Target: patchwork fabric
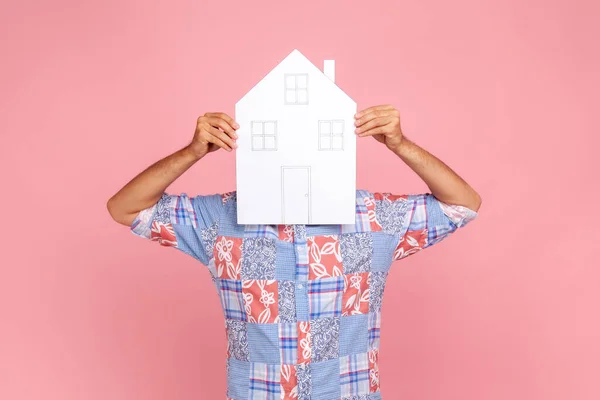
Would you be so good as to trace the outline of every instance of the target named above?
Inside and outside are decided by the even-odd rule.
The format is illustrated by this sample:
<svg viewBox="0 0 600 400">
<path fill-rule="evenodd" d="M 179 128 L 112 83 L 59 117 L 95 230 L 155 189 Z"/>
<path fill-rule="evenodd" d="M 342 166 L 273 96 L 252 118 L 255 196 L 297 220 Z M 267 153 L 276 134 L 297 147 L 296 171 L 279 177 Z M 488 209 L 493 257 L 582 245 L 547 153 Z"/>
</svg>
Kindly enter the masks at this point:
<svg viewBox="0 0 600 400">
<path fill-rule="evenodd" d="M 164 193 L 156 204 L 140 212 L 132 223 L 132 234 L 181 250 L 206 265 L 218 292 L 225 320 L 227 389 L 227 400 L 278 399 L 283 400 L 381 400 L 378 362 L 380 343 L 382 302 L 386 280 L 393 261 L 406 258 L 441 241 L 474 219 L 478 214 L 466 208 L 442 203 L 430 194 L 402 196 L 358 190 L 356 194 L 356 216 L 354 224 L 318 226 L 290 225 L 237 225 L 236 193 L 191 197 Z"/>
<path fill-rule="evenodd" d="M 380 393 L 370 393 L 370 394 L 351 396 L 347 396 L 340 399 L 342 400 L 381 400 L 381 398 Z"/>
<path fill-rule="evenodd" d="M 247 281 L 242 281 L 242 287 L 244 303 L 244 308 L 247 315 L 248 322 L 265 324 L 279 322 L 278 311 L 278 283 L 274 280 L 251 280 Z"/>
<path fill-rule="evenodd" d="M 275 273 L 276 245 L 273 239 L 261 237 L 255 238 L 244 238 L 243 243 L 241 273 L 241 278 L 245 280 L 256 279 L 275 279 Z"/>
<path fill-rule="evenodd" d="M 428 238 L 428 233 L 427 228 L 419 231 L 408 231 L 401 237 L 399 242 L 394 252 L 394 260 L 399 260 L 406 257 L 416 253 L 421 250 L 427 246 Z"/>
<path fill-rule="evenodd" d="M 370 290 L 369 291 L 370 273 L 366 272 L 361 273 L 349 274 L 344 275 L 344 291 L 342 300 L 343 306 L 342 315 L 346 316 L 348 315 L 365 314 L 369 312 Z"/>
<path fill-rule="evenodd" d="M 151 228 L 151 240 L 158 241 L 161 245 L 170 246 L 177 246 L 177 241 L 173 226 L 175 214 L 174 210 L 180 198 L 184 198 L 188 196 L 175 197 L 166 195 L 163 195 L 156 205 L 155 213 Z M 190 221 L 196 217 L 187 219 L 187 221 L 180 217 L 181 222 L 185 222 Z M 182 214 L 184 209 L 179 209 Z"/>
<path fill-rule="evenodd" d="M 371 233 L 356 233 L 354 234 L 345 234 L 341 236 L 340 244 L 343 263 L 343 272 L 346 274 L 350 273 L 365 272 L 371 271 L 373 248 L 373 238 Z"/>
<path fill-rule="evenodd" d="M 379 359 L 379 349 L 372 349 L 368 352 L 369 366 L 369 391 L 373 393 L 380 392 L 379 375 L 378 359 Z"/>
<path fill-rule="evenodd" d="M 381 312 L 371 312 L 369 315 L 369 323 L 368 327 L 369 337 L 369 349 L 378 349 L 380 341 L 381 319 Z"/>
<path fill-rule="evenodd" d="M 281 323 L 296 323 L 297 320 L 296 315 L 295 287 L 296 285 L 294 281 L 278 281 L 278 308 L 280 320 Z"/>
<path fill-rule="evenodd" d="M 298 364 L 310 363 L 312 356 L 312 338 L 311 331 L 310 322 L 305 321 L 301 321 L 297 323 L 298 345 Z"/>
<path fill-rule="evenodd" d="M 284 364 L 296 364 L 298 357 L 298 342 L 297 323 L 281 323 L 279 326 L 279 345 L 281 362 Z"/>
<path fill-rule="evenodd" d="M 311 368 L 312 398 L 310 399 L 340 399 L 341 390 L 339 372 L 339 359 L 331 359 L 323 362 L 309 364 Z"/>
<path fill-rule="evenodd" d="M 265 400 L 280 400 L 281 388 L 281 367 L 278 365 L 259 363 L 252 363 L 250 370 L 250 384 L 249 397 L 250 399 Z"/>
<path fill-rule="evenodd" d="M 200 232 L 201 238 L 201 244 L 203 247 L 206 254 L 212 254 L 215 244 L 217 236 L 218 228 L 218 222 L 216 222 L 206 229 L 202 229 Z"/>
<path fill-rule="evenodd" d="M 310 364 L 303 363 L 299 363 L 296 367 L 298 394 L 298 400 L 310 400 L 312 396 L 312 377 Z"/>
<path fill-rule="evenodd" d="M 198 219 L 191 201 L 189 197 L 187 196 L 178 196 L 174 198 L 174 206 L 170 209 L 173 214 L 172 218 L 175 224 L 186 225 L 190 225 L 197 228 L 198 223 Z"/>
<path fill-rule="evenodd" d="M 273 239 L 279 239 L 279 233 L 278 226 L 272 225 L 245 225 L 244 234 L 245 237 L 265 237 Z"/>
<path fill-rule="evenodd" d="M 310 333 L 312 341 L 312 362 L 319 362 L 338 358 L 339 354 L 339 340 L 340 318 L 334 317 L 315 319 L 310 322 Z"/>
<path fill-rule="evenodd" d="M 229 319 L 245 321 L 247 320 L 247 315 L 244 306 L 244 300 L 242 292 L 242 282 L 238 280 L 232 280 L 220 279 L 218 281 L 220 292 L 220 297 L 223 310 L 226 318 Z"/>
<path fill-rule="evenodd" d="M 378 312 L 381 311 L 383 296 L 387 274 L 386 272 L 371 272 L 369 278 L 370 280 L 368 284 L 369 290 L 369 299 L 370 305 L 369 307 L 370 311 Z"/>
<path fill-rule="evenodd" d="M 380 194 L 375 196 L 375 213 L 383 231 L 390 234 L 399 234 L 403 233 L 410 222 L 415 210 L 416 205 L 409 201 L 406 196 L 392 196 L 388 194 Z"/>
<path fill-rule="evenodd" d="M 373 194 L 368 193 L 361 196 L 361 197 L 365 205 L 370 226 L 370 230 L 373 232 L 377 232 L 382 230 L 381 220 L 377 214 L 376 209 L 377 204 L 376 203 L 376 197 L 379 197 L 379 194 Z"/>
<path fill-rule="evenodd" d="M 298 321 L 309 321 L 309 307 L 308 284 L 300 282 L 295 284 L 295 291 L 296 313 L 296 317 Z"/>
<path fill-rule="evenodd" d="M 281 365 L 281 400 L 296 400 L 298 397 L 298 380 L 297 373 L 295 365 Z"/>
<path fill-rule="evenodd" d="M 369 359 L 367 353 L 359 353 L 340 357 L 339 361 L 340 371 L 341 394 L 345 397 L 349 396 L 364 395 L 369 393 Z"/>
<path fill-rule="evenodd" d="M 340 320 L 340 336 L 339 340 L 340 344 L 339 355 L 346 355 L 358 353 L 367 352 L 369 348 L 369 319 L 372 314 L 358 314 L 353 316 L 341 317 Z"/>
<path fill-rule="evenodd" d="M 233 358 L 228 358 L 226 363 L 227 379 L 227 397 L 234 400 L 243 399 L 248 399 L 250 369 L 251 363 L 246 361 L 240 361 Z"/>
<path fill-rule="evenodd" d="M 281 364 L 281 359 L 280 357 L 279 324 L 260 324 L 248 323 L 246 327 L 249 347 L 249 361 L 273 364 Z"/>
<path fill-rule="evenodd" d="M 284 242 L 293 243 L 294 241 L 294 226 L 292 225 L 278 225 L 278 239 Z"/>
<path fill-rule="evenodd" d="M 214 249 L 214 254 L 215 266 L 218 278 L 237 280 L 241 279 L 242 242 L 242 238 L 234 238 L 223 236 L 217 236 L 215 240 Z"/>
<path fill-rule="evenodd" d="M 308 237 L 309 280 L 313 280 L 333 277 L 342 275 L 342 259 L 340 251 L 340 244 L 337 235 L 330 235 L 326 236 L 322 236 Z"/>
<path fill-rule="evenodd" d="M 275 279 L 280 280 L 287 280 L 294 281 L 296 278 L 296 258 L 294 244 L 282 241 L 277 241 L 276 246 L 276 262 Z"/>
<path fill-rule="evenodd" d="M 310 318 L 312 320 L 327 317 L 339 317 L 342 312 L 342 298 L 344 287 L 344 277 L 341 276 L 337 277 L 309 281 L 309 287 L 308 294 L 309 298 Z"/>
<path fill-rule="evenodd" d="M 303 225 L 294 225 L 294 245 L 296 260 L 296 279 L 303 281 L 308 280 L 309 269 L 309 260 L 307 242 L 306 231 L 306 227 Z"/>
<path fill-rule="evenodd" d="M 247 326 L 245 322 L 238 321 L 227 319 L 226 322 L 226 330 L 228 342 L 227 351 L 229 357 L 242 361 L 249 361 L 249 354 L 247 332 Z"/>
<path fill-rule="evenodd" d="M 373 248 L 371 271 L 376 272 L 388 272 L 392 264 L 394 251 L 398 242 L 399 235 L 394 236 L 380 231 L 380 232 L 372 232 Z"/>
</svg>

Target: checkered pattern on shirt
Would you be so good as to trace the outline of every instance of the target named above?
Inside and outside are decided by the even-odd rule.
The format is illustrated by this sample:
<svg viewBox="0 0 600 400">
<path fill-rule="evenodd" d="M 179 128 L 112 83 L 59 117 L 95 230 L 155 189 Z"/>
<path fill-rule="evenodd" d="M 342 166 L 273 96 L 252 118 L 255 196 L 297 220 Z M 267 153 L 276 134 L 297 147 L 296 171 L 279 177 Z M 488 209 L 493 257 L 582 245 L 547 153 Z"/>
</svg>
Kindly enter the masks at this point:
<svg viewBox="0 0 600 400">
<path fill-rule="evenodd" d="M 293 364 L 297 363 L 298 343 L 297 327 L 296 323 L 280 323 L 279 326 L 280 355 L 282 364 Z"/>
<path fill-rule="evenodd" d="M 326 317 L 340 317 L 342 310 L 342 295 L 344 288 L 344 278 L 340 276 L 341 277 L 337 277 L 315 280 L 309 282 L 309 292 L 308 290 L 309 300 L 310 318 L 311 320 Z"/>
<path fill-rule="evenodd" d="M 340 375 L 341 393 L 342 397 L 356 395 L 369 394 L 369 368 L 368 355 L 365 353 L 360 353 L 341 357 L 340 360 Z"/>
<path fill-rule="evenodd" d="M 250 373 L 250 379 L 249 398 L 259 400 L 279 400 L 280 396 L 280 379 L 280 366 L 261 363 L 252 363 Z"/>
</svg>

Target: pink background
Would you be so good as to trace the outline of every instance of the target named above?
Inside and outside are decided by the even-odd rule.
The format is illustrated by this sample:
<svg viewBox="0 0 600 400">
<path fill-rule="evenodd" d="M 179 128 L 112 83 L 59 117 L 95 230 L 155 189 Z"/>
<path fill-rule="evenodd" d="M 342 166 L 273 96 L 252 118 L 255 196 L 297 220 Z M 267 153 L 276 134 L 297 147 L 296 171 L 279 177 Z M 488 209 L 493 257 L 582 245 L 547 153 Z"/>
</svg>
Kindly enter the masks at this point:
<svg viewBox="0 0 600 400">
<path fill-rule="evenodd" d="M 482 194 L 484 203 L 479 220 L 435 248 L 394 265 L 385 296 L 381 366 L 384 399 L 593 400 L 599 399 L 600 348 L 598 246 L 598 126 L 598 6 L 591 1 L 372 1 L 355 3 L 326 1 L 248 1 L 230 2 L 109 0 L 96 3 L 65 1 L 3 1 L 0 9 L 1 165 L 3 182 L 0 299 L 0 399 L 89 399 L 223 399 L 225 392 L 225 339 L 218 299 L 207 271 L 185 254 L 137 238 L 111 220 L 105 208 L 106 200 L 141 169 L 189 143 L 198 114 L 218 110 L 233 113 L 234 103 L 288 52 L 297 47 L 319 66 L 324 58 L 335 58 L 338 84 L 363 107 L 389 102 L 401 109 L 405 134 L 450 164 Z M 359 142 L 359 187 L 401 193 L 426 191 L 426 187 L 402 163 L 371 138 Z M 171 186 L 170 191 L 207 194 L 234 189 L 234 156 L 221 152 L 202 161 Z"/>
</svg>

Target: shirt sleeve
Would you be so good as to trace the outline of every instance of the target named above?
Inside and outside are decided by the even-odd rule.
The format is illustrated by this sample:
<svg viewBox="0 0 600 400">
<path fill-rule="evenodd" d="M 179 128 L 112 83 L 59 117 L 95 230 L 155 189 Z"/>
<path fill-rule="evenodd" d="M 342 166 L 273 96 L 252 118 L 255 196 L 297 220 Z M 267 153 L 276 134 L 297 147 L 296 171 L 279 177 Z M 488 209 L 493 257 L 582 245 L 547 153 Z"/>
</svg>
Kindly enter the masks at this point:
<svg viewBox="0 0 600 400">
<path fill-rule="evenodd" d="M 139 212 L 131 226 L 131 232 L 137 236 L 157 242 L 161 245 L 176 248 L 194 257 L 204 265 L 208 265 L 213 255 L 213 248 L 217 233 L 219 221 L 223 207 L 223 195 L 200 196 L 190 197 L 185 193 L 177 195 L 164 193 L 155 205 Z"/>
<path fill-rule="evenodd" d="M 397 239 L 393 255 L 393 260 L 399 260 L 438 243 L 460 228 L 465 226 L 478 216 L 476 212 L 465 207 L 447 204 L 439 200 L 431 194 L 407 195 L 396 195 L 375 193 L 374 197 L 376 204 L 376 217 L 383 231 L 395 235 Z"/>
</svg>

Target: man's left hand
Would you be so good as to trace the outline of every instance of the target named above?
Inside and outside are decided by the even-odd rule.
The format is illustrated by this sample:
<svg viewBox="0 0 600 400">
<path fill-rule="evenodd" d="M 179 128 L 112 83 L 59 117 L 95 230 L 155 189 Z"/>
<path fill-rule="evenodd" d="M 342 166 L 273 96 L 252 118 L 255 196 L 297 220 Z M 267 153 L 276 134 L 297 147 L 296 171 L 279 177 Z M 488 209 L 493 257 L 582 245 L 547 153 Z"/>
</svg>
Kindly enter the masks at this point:
<svg viewBox="0 0 600 400">
<path fill-rule="evenodd" d="M 378 141 L 385 144 L 389 149 L 393 151 L 397 150 L 402 142 L 403 136 L 400 123 L 400 114 L 398 110 L 391 105 L 382 105 L 378 106 L 374 106 L 358 112 L 355 116 L 356 134 L 360 137 L 372 136 Z"/>
</svg>

